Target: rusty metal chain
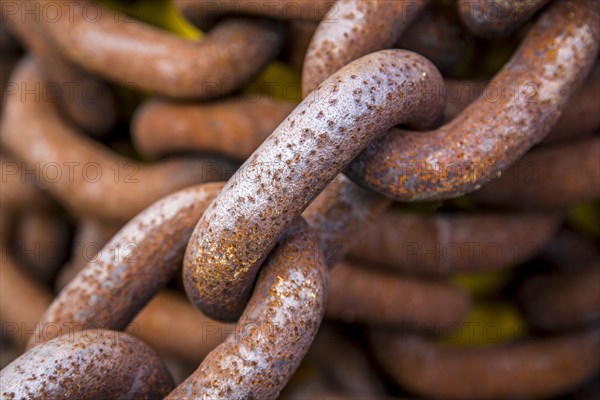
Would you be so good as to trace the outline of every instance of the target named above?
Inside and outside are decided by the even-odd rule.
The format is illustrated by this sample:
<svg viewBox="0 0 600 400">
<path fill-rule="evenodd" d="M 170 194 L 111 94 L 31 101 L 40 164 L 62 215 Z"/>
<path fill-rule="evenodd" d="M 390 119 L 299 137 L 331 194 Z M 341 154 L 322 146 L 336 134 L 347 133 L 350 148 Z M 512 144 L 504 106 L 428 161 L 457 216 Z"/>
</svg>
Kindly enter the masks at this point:
<svg viewBox="0 0 600 400">
<path fill-rule="evenodd" d="M 86 399 L 111 398 L 128 398 L 149 399 L 160 398 L 173 387 L 172 379 L 162 362 L 150 348 L 139 340 L 121 332 L 91 329 L 54 339 L 27 352 L 0 372 L 3 386 L 2 397 L 7 399 L 38 398 L 69 398 Z"/>
<path fill-rule="evenodd" d="M 147 1 L 2 1 L 2 67 L 0 239 L 1 251 L 2 399 L 255 399 L 406 395 L 445 399 L 549 397 L 582 387 L 600 370 L 599 229 L 588 221 L 599 214 L 600 184 L 599 96 L 600 4 L 595 0 L 527 1 L 460 0 L 457 4 L 431 0 L 280 0 L 267 5 L 245 0 L 223 0 L 158 2 L 209 32 L 201 41 L 184 38 L 122 14 L 120 6 L 141 7 Z M 297 88 L 304 100 L 247 97 L 247 83 L 282 60 L 299 67 Z M 484 345 L 457 345 L 448 338 L 449 328 L 463 336 L 477 315 L 497 319 L 500 332 L 512 323 L 514 337 Z M 498 48 L 510 42 L 512 54 L 491 73 L 467 75 L 467 60 L 481 43 Z M 4 361 L 5 342 L 15 355 L 10 363 Z M 58 243 L 54 259 L 39 254 Z M 493 315 L 492 307 L 505 307 L 509 314 Z M 471 71 L 483 68 L 471 59 Z M 489 323 L 479 331 L 487 339 Z"/>
</svg>

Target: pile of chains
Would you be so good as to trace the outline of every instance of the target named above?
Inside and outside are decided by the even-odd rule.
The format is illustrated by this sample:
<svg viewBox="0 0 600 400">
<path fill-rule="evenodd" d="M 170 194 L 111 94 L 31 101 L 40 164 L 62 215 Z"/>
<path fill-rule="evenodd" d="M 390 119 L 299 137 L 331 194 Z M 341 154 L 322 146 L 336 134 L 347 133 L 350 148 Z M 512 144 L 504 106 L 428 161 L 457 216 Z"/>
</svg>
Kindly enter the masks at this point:
<svg viewBox="0 0 600 400">
<path fill-rule="evenodd" d="M 1 399 L 319 399 L 424 397 L 444 399 L 593 398 L 600 396 L 600 231 L 600 62 L 600 2 L 593 0 L 421 0 L 103 0 L 99 1 L 1 0 L 0 48 L 2 73 L 1 144 Z"/>
</svg>

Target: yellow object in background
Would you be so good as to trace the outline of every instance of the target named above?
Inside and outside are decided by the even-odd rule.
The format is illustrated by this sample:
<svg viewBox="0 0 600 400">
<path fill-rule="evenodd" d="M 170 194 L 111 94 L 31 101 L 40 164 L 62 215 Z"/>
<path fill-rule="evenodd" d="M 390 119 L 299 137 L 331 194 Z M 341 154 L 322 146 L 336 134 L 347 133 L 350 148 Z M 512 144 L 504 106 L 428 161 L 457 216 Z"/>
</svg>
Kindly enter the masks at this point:
<svg viewBox="0 0 600 400">
<path fill-rule="evenodd" d="M 466 274 L 457 274 L 450 279 L 453 283 L 469 292 L 473 297 L 483 297 L 492 295 L 498 293 L 508 282 L 511 276 L 511 272 L 507 270 L 488 271 L 490 272 Z"/>
<path fill-rule="evenodd" d="M 301 78 L 300 74 L 288 65 L 282 62 L 275 60 L 270 63 L 260 74 L 258 77 L 248 84 L 244 91 L 247 96 L 259 96 L 264 95 L 276 100 L 285 101 L 296 103 L 302 99 L 301 86 Z"/>
<path fill-rule="evenodd" d="M 459 327 L 446 327 L 443 332 L 440 332 L 441 339 L 445 344 L 460 346 L 480 346 L 497 345 L 508 342 L 514 341 L 526 335 L 528 331 L 527 325 L 524 318 L 514 304 L 497 302 L 476 302 L 469 314 L 467 320 Z"/>
<path fill-rule="evenodd" d="M 178 36 L 192 40 L 197 40 L 202 38 L 204 34 L 182 16 L 171 0 L 161 0 L 141 1 L 130 3 L 118 3 L 113 0 L 102 0 L 100 3 L 111 9 L 122 12 L 127 15 L 178 35 Z"/>
<path fill-rule="evenodd" d="M 100 0 L 99 3 L 112 10 L 120 12 L 126 15 L 149 24 L 163 29 L 185 39 L 196 40 L 203 39 L 204 33 L 188 22 L 175 6 L 171 0 L 143 0 L 131 3 L 127 3 L 123 2 L 119 3 L 114 0 Z M 152 96 L 132 86 L 127 86 L 118 84 L 115 86 L 119 96 L 123 101 L 129 113 L 142 101 Z"/>
<path fill-rule="evenodd" d="M 464 346 L 478 346 L 495 345 L 516 340 L 526 335 L 528 331 L 526 320 L 514 304 L 494 299 L 511 280 L 511 270 L 499 270 L 474 274 L 462 274 L 451 277 L 451 282 L 469 292 L 475 300 L 466 321 L 460 326 L 449 326 L 444 328 L 440 335 L 441 341 L 449 345 Z"/>
<path fill-rule="evenodd" d="M 204 33 L 188 22 L 175 6 L 171 0 L 143 0 L 131 3 L 118 3 L 114 0 L 101 0 L 100 3 L 109 8 L 123 13 L 131 17 L 166 30 L 186 39 L 199 40 L 203 37 Z M 245 87 L 244 94 L 248 96 L 265 96 L 277 100 L 296 103 L 302 99 L 301 86 L 301 75 L 287 64 L 277 61 L 273 61 L 263 69 L 259 76 Z"/>
<path fill-rule="evenodd" d="M 585 203 L 572 206 L 568 209 L 568 220 L 571 225 L 580 232 L 594 239 L 600 238 L 600 203 L 596 202 L 592 202 L 590 203 Z"/>
</svg>

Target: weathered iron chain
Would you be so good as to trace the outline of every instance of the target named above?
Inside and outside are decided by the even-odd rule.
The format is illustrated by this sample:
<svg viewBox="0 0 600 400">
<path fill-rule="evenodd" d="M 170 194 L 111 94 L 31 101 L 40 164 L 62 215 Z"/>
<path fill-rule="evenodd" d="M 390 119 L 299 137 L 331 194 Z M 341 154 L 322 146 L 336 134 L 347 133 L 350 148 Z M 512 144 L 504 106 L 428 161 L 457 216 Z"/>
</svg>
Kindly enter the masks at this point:
<svg viewBox="0 0 600 400">
<path fill-rule="evenodd" d="M 78 92 L 76 102 L 22 101 L 17 92 L 6 93 L 2 111 L 3 166 L 13 156 L 29 165 L 64 160 L 96 163 L 106 171 L 116 164 L 121 175 L 137 167 L 139 182 L 124 184 L 103 177 L 94 182 L 65 178 L 43 181 L 44 189 L 75 214 L 115 224 L 128 221 L 110 241 L 116 248 L 103 250 L 79 272 L 52 301 L 44 294 L 35 307 L 46 310 L 28 344 L 29 350 L 2 371 L 2 399 L 65 398 L 271 399 L 279 396 L 309 349 L 327 310 L 341 310 L 349 297 L 360 298 L 359 317 L 369 321 L 374 307 L 382 309 L 381 321 L 392 323 L 396 317 L 385 312 L 385 299 L 361 289 L 361 282 L 379 283 L 383 278 L 342 261 L 347 252 L 364 260 L 384 263 L 395 257 L 376 248 L 386 238 L 408 234 L 425 219 L 413 222 L 387 210 L 388 222 L 375 223 L 394 201 L 448 200 L 481 188 L 474 196 L 487 203 L 557 206 L 596 198 L 593 166 L 599 143 L 597 136 L 565 153 L 567 146 L 524 154 L 550 134 L 587 76 L 598 81 L 597 61 L 600 44 L 599 4 L 591 0 L 554 2 L 532 1 L 490 24 L 482 15 L 483 2 L 459 1 L 458 10 L 466 26 L 482 36 L 497 37 L 515 30 L 543 8 L 510 60 L 485 87 L 505 89 L 492 101 L 481 96 L 443 124 L 447 85 L 434 63 L 415 52 L 391 48 L 429 5 L 429 1 L 321 1 L 296 1 L 306 20 L 321 21 L 312 37 L 303 64 L 303 99 L 298 105 L 257 103 L 251 108 L 235 102 L 211 103 L 214 110 L 248 118 L 238 126 L 241 132 L 256 131 L 239 147 L 224 141 L 190 139 L 174 144 L 152 117 L 160 113 L 205 124 L 212 110 L 201 117 L 172 99 L 210 99 L 237 91 L 278 52 L 283 42 L 284 0 L 270 10 L 271 21 L 237 17 L 219 22 L 202 43 L 188 42 L 135 21 L 118 21 L 103 17 L 92 24 L 71 8 L 93 3 L 54 2 L 60 11 L 76 18 L 37 24 L 6 8 L 9 28 L 29 50 L 12 73 L 12 82 L 32 86 L 70 80 L 107 85 L 100 77 L 167 97 L 144 104 L 134 118 L 134 136 L 142 151 L 154 157 L 188 146 L 248 159 L 239 167 L 219 160 L 220 168 L 207 176 L 207 167 L 218 162 L 183 157 L 146 166 L 128 161 L 79 134 L 79 128 L 100 136 L 116 123 L 115 100 L 106 89 L 93 105 Z M 579 382 L 597 369 L 597 361 L 574 357 L 600 348 L 597 327 L 534 344 L 521 344 L 503 352 L 460 354 L 420 339 L 405 342 L 392 334 L 376 333 L 371 337 L 375 353 L 396 380 L 417 393 L 443 398 L 543 396 Z M 224 322 L 237 322 L 235 332 L 205 357 L 196 371 L 176 387 L 160 359 L 141 341 L 123 333 L 142 310 L 177 274 L 183 264 L 183 287 L 191 303 L 208 317 Z M 470 303 L 466 295 L 442 283 L 391 282 L 389 290 L 429 294 L 409 316 L 426 324 L 461 322 Z M 592 166 L 560 196 L 539 195 L 549 189 L 542 183 L 524 190 L 514 189 L 515 181 L 497 180 L 530 158 L 541 164 L 565 159 L 561 166 L 580 163 Z M 550 237 L 559 217 L 547 214 L 496 220 L 484 216 L 458 221 L 455 225 L 526 225 L 532 237 Z M 39 190 L 27 185 L 2 198 L 3 209 L 21 210 L 40 200 Z M 537 316 L 562 310 L 531 282 L 526 288 L 528 309 Z M 571 372 L 546 385 L 514 363 L 527 356 L 535 360 L 540 375 L 553 373 L 569 362 Z M 585 307 L 575 300 L 582 312 L 537 322 L 546 327 L 578 326 Z M 456 384 L 463 368 L 481 371 L 478 383 L 466 389 Z M 575 289 L 589 281 L 597 269 L 594 265 L 569 280 Z M 419 273 L 448 275 L 450 266 L 434 263 L 423 266 Z M 452 221 L 431 218 L 432 231 L 452 230 Z M 199 4 L 180 1 L 179 8 L 192 20 Z M 3 263 L 3 279 L 21 280 L 10 262 Z M 2 241 L 12 228 L 3 210 Z M 558 288 L 562 278 L 551 277 L 543 285 Z M 355 290 L 326 301 L 328 294 L 345 292 L 344 284 Z M 448 309 L 441 313 L 431 298 L 441 299 Z M 234 1 L 224 0 L 222 12 L 227 13 Z M 338 23 L 328 23 L 327 8 L 336 17 Z M 362 243 L 357 243 L 364 231 L 371 231 Z M 557 169 L 555 179 L 567 174 Z M 402 292 L 393 299 L 402 302 Z"/>
</svg>

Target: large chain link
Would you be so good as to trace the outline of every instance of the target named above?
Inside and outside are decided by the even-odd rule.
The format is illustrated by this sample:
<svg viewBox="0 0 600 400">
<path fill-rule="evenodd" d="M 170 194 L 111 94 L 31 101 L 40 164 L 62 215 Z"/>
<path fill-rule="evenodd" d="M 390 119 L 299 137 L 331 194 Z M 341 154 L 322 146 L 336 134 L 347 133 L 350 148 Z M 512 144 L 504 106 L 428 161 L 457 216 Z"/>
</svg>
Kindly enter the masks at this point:
<svg viewBox="0 0 600 400">
<path fill-rule="evenodd" d="M 1 371 L 2 399 L 66 398 L 277 399 L 308 352 L 324 317 L 339 317 L 370 326 L 401 328 L 407 321 L 413 324 L 407 331 L 369 328 L 365 338 L 374 359 L 398 385 L 417 394 L 439 398 L 498 398 L 551 396 L 583 382 L 600 369 L 597 291 L 600 268 L 594 250 L 579 270 L 525 275 L 515 289 L 525 315 L 539 330 L 560 334 L 499 347 L 465 349 L 441 344 L 429 335 L 435 328 L 461 325 L 474 301 L 465 291 L 438 278 L 468 272 L 500 272 L 527 262 L 558 233 L 564 206 L 600 199 L 600 138 L 586 136 L 598 129 L 599 78 L 600 12 L 597 1 L 460 1 L 454 6 L 427 1 L 283 0 L 264 7 L 245 0 L 173 1 L 182 14 L 201 26 L 214 26 L 201 42 L 182 39 L 89 1 L 6 1 L 2 3 L 2 54 L 13 52 L 12 35 L 27 49 L 7 81 L 3 75 L 1 228 L 2 260 L 2 333 L 26 351 Z M 38 241 L 36 232 L 51 223 L 57 202 L 80 224 L 76 237 L 104 245 L 92 260 L 75 256 L 57 278 L 58 296 L 30 278 L 7 248 L 18 224 L 30 227 L 17 232 L 25 241 Z M 440 54 L 449 48 L 462 52 L 470 35 L 505 38 L 538 14 L 510 59 L 488 83 L 445 80 L 439 70 L 454 66 L 460 57 Z M 300 103 L 245 98 L 238 93 L 284 47 L 285 28 L 299 29 L 310 32 L 310 43 L 285 45 L 304 56 Z M 110 131 L 123 122 L 119 91 L 152 93 L 164 98 L 149 99 L 126 117 L 138 153 L 155 160 L 174 153 L 203 152 L 219 156 L 185 156 L 148 165 L 129 159 L 80 131 L 111 144 Z M 394 201 L 446 201 L 473 192 L 465 201 L 514 210 L 500 214 L 489 208 L 461 214 L 410 215 L 390 208 Z M 162 361 L 149 347 L 199 366 L 175 382 Z M 398 243 L 429 247 L 456 248 L 460 256 L 429 259 L 413 247 L 397 248 Z M 473 252 L 472 242 L 492 243 L 500 249 L 499 258 Z M 72 96 L 53 99 L 39 93 L 52 85 L 69 93 L 76 82 Z M 30 10 L 53 10 L 64 18 L 27 18 Z M 183 287 L 192 306 L 164 287 Z M 544 174 L 532 181 L 522 172 L 532 165 Z M 56 164 L 67 173 L 51 175 L 46 168 Z M 199 106 L 182 100 L 210 100 L 237 93 Z M 582 140 L 562 145 L 561 140 L 581 134 Z M 409 32 L 431 32 L 430 42 Z M 449 106 L 453 86 L 462 96 Z M 99 94 L 91 101 L 85 87 L 94 87 Z M 510 255 L 514 242 L 529 244 Z M 463 96 L 466 86 L 475 88 L 474 96 Z M 528 151 L 547 137 L 547 146 Z M 92 22 L 85 10 L 99 10 Z M 364 264 L 377 265 L 386 272 L 365 268 Z M 468 385 L 463 381 L 468 374 L 477 375 Z M 222 157 L 246 161 L 241 166 Z M 580 132 L 568 132 L 576 123 Z"/>
</svg>

